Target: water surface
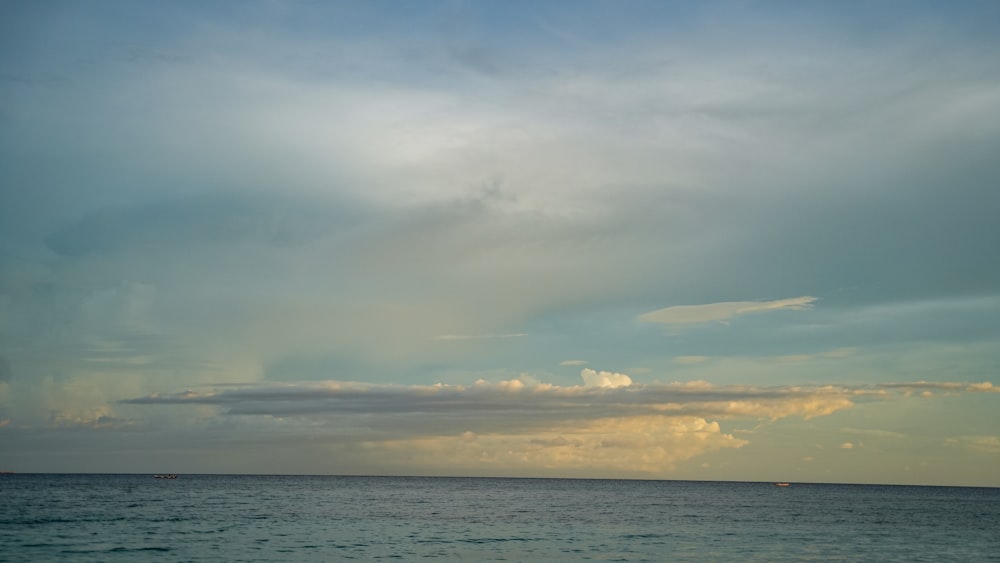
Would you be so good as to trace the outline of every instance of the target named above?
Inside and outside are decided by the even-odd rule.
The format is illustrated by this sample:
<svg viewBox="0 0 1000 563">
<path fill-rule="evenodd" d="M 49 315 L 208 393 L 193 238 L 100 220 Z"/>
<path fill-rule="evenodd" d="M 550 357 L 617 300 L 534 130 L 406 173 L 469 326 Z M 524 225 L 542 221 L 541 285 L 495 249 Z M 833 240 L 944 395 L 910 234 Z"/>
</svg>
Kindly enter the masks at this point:
<svg viewBox="0 0 1000 563">
<path fill-rule="evenodd" d="M 182 475 L 177 479 L 154 479 L 148 475 L 0 475 L 0 561 L 329 561 L 351 559 L 486 561 L 790 561 L 1000 561 L 1000 489 L 978 488 L 811 484 L 777 487 L 763 483 L 549 479 Z"/>
</svg>

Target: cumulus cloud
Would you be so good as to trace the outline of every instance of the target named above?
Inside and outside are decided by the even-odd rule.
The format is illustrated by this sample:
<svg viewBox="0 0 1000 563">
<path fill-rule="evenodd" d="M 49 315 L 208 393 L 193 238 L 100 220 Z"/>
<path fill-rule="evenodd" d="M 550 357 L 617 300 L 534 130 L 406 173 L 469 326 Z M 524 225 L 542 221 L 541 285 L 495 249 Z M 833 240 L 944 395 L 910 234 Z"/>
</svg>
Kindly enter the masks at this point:
<svg viewBox="0 0 1000 563">
<path fill-rule="evenodd" d="M 803 310 L 811 308 L 817 298 L 808 296 L 769 301 L 756 301 L 724 302 L 695 305 L 686 305 L 672 306 L 641 314 L 636 318 L 643 322 L 657 323 L 674 325 L 703 323 L 715 321 L 726 321 L 741 315 L 779 310 Z"/>
<path fill-rule="evenodd" d="M 581 371 L 581 376 L 586 386 L 590 387 L 613 388 L 626 387 L 632 385 L 632 380 L 628 375 L 624 374 L 605 371 L 598 372 L 592 369 L 586 368 Z"/>
</svg>

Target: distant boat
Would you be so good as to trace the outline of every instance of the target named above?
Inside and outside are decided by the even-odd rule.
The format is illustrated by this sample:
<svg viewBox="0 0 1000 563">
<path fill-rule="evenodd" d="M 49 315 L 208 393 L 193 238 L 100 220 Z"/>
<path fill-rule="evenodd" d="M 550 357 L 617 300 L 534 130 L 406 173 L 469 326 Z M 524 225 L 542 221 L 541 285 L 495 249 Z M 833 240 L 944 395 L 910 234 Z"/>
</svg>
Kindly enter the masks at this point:
<svg viewBox="0 0 1000 563">
<path fill-rule="evenodd" d="M 790 486 L 790 483 L 784 482 L 777 482 L 779 483 L 774 483 L 774 486 L 781 487 L 786 487 Z"/>
<path fill-rule="evenodd" d="M 152 476 L 155 478 L 158 479 L 176 479 L 178 475 L 174 474 L 157 474 Z"/>
</svg>

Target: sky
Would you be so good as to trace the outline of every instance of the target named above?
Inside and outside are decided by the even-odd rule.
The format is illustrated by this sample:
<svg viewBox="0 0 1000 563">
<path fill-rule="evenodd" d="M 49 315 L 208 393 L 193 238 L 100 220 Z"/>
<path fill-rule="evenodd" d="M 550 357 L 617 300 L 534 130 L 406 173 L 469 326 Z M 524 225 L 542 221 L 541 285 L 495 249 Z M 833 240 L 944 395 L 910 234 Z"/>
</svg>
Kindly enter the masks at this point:
<svg viewBox="0 0 1000 563">
<path fill-rule="evenodd" d="M 0 18 L 0 470 L 23 472 L 255 473 L 578 477 L 1000 486 L 1000 32 L 1000 5 L 995 2 L 665 2 L 661 1 L 145 2 L 6 2 Z"/>
</svg>

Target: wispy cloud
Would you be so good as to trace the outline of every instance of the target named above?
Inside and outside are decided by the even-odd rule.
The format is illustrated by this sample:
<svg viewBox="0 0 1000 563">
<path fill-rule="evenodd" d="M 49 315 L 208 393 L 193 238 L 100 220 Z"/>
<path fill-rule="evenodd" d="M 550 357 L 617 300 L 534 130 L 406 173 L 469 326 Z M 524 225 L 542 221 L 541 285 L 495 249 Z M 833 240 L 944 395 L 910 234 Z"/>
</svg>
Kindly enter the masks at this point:
<svg viewBox="0 0 1000 563">
<path fill-rule="evenodd" d="M 448 341 L 477 340 L 505 339 L 516 338 L 527 336 L 527 333 L 507 333 L 503 334 L 444 334 L 435 336 L 433 340 Z"/>
<path fill-rule="evenodd" d="M 698 355 L 688 355 L 686 356 L 678 356 L 674 357 L 672 361 L 676 363 L 683 364 L 696 364 L 704 362 L 710 359 L 708 356 Z"/>
<path fill-rule="evenodd" d="M 639 321 L 674 325 L 706 323 L 716 321 L 723 322 L 742 315 L 779 310 L 804 310 L 812 307 L 817 298 L 808 296 L 769 301 L 754 301 L 724 302 L 695 305 L 686 305 L 672 306 L 641 314 L 637 317 Z"/>
<path fill-rule="evenodd" d="M 1000 454 L 1000 436 L 992 435 L 974 435 L 970 436 L 959 436 L 946 439 L 947 444 L 953 446 L 959 446 L 983 453 L 992 454 Z"/>
<path fill-rule="evenodd" d="M 938 382 L 917 381 L 919 382 L 901 382 L 881 383 L 876 386 L 881 388 L 899 390 L 909 393 L 918 392 L 931 392 L 935 391 L 952 392 L 969 392 L 1000 393 L 1000 387 L 994 385 L 988 381 L 976 383 Z"/>
</svg>

